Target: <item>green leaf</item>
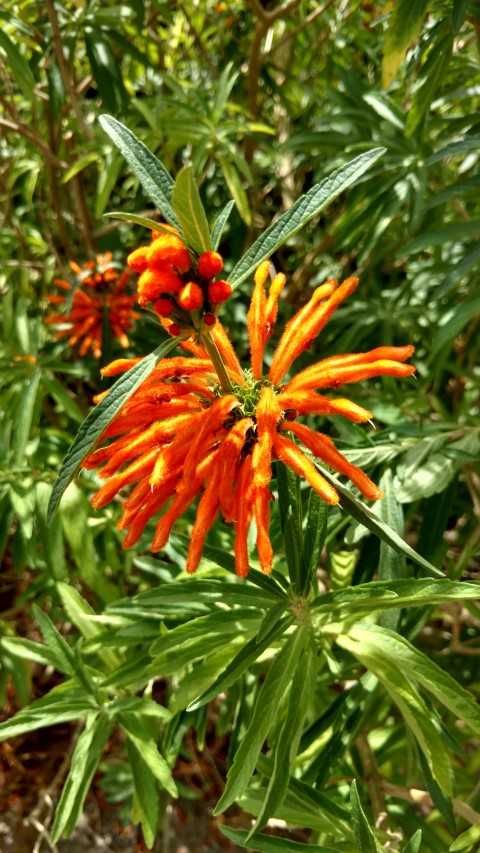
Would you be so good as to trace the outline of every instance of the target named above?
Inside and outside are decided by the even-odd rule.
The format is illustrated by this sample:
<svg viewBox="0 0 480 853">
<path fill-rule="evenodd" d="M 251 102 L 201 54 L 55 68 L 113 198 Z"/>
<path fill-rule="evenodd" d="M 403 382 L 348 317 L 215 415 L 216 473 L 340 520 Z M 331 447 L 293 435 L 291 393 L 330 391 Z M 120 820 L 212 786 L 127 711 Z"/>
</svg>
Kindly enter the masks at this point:
<svg viewBox="0 0 480 853">
<path fill-rule="evenodd" d="M 126 733 L 128 738 L 136 749 L 151 772 L 165 790 L 174 798 L 178 797 L 178 792 L 169 768 L 165 760 L 160 754 L 154 741 L 143 726 L 138 716 L 134 713 L 125 712 L 118 715 L 118 721 Z"/>
<path fill-rule="evenodd" d="M 47 518 L 47 524 L 56 510 L 66 488 L 77 472 L 82 462 L 100 438 L 102 434 L 122 407 L 150 374 L 160 360 L 177 345 L 179 338 L 174 337 L 166 341 L 152 353 L 135 365 L 118 380 L 108 393 L 88 416 L 80 428 L 75 440 L 69 449 L 61 465 L 58 477 L 53 487 L 48 509 Z"/>
<path fill-rule="evenodd" d="M 300 594 L 304 584 L 304 579 L 300 577 L 300 560 L 303 539 L 302 528 L 302 504 L 299 477 L 289 467 L 278 461 L 276 467 L 279 502 L 280 520 L 284 535 L 285 554 L 288 566 L 290 581 L 296 593 Z"/>
<path fill-rule="evenodd" d="M 94 775 L 113 727 L 113 721 L 101 713 L 98 717 L 88 719 L 84 730 L 78 739 L 72 756 L 69 773 L 62 791 L 55 815 L 55 819 L 52 831 L 52 841 L 54 845 L 61 836 L 68 837 L 75 827 L 83 810 L 83 805 Z"/>
<path fill-rule="evenodd" d="M 401 502 L 410 502 L 439 493 L 446 489 L 460 468 L 467 462 L 476 460 L 480 447 L 480 430 L 475 429 L 466 433 L 462 438 L 457 441 L 444 445 L 443 450 L 429 456 L 423 464 L 415 470 L 407 470 L 403 480 L 396 483 L 396 491 L 397 499 Z"/>
<path fill-rule="evenodd" d="M 80 408 L 63 384 L 50 372 L 44 371 L 42 375 L 42 383 L 61 408 L 68 416 L 72 420 L 78 423 L 82 423 L 84 417 Z"/>
<path fill-rule="evenodd" d="M 216 634 L 222 637 L 230 633 L 236 635 L 245 630 L 251 630 L 253 626 L 259 625 L 263 614 L 251 608 L 236 608 L 231 610 L 221 611 L 215 611 L 207 615 L 198 617 L 178 625 L 159 637 L 151 646 L 149 651 L 153 655 L 159 655 L 173 648 L 178 648 L 184 643 L 204 638 L 209 634 Z M 249 623 L 253 623 L 252 627 Z"/>
<path fill-rule="evenodd" d="M 326 536 L 327 528 L 328 505 L 314 489 L 310 489 L 307 512 L 307 517 L 303 540 L 303 545 L 300 560 L 300 575 L 303 579 L 303 595 L 308 594 L 313 580 L 315 578 Z"/>
<path fill-rule="evenodd" d="M 263 743 L 274 723 L 286 690 L 294 675 L 300 656 L 304 649 L 307 638 L 305 627 L 301 625 L 287 640 L 273 662 L 259 691 L 254 712 L 247 731 L 239 746 L 228 774 L 226 787 L 215 809 L 216 814 L 225 810 L 240 796 L 246 787 L 254 770 L 257 759 Z"/>
<path fill-rule="evenodd" d="M 41 374 L 41 370 L 36 370 L 30 378 L 23 391 L 19 400 L 19 415 L 14 433 L 13 444 L 13 464 L 17 465 L 22 463 L 28 441 L 33 420 L 34 411 Z"/>
<path fill-rule="evenodd" d="M 340 481 L 324 468 L 317 464 L 318 468 L 326 479 L 334 485 L 340 495 L 340 506 L 353 518 L 362 524 L 379 538 L 399 553 L 403 554 L 431 575 L 443 577 L 443 573 L 433 566 L 412 548 L 391 528 L 383 521 L 377 518 L 373 511 L 352 494 Z"/>
<path fill-rule="evenodd" d="M 39 626 L 48 650 L 50 654 L 55 660 L 55 666 L 61 672 L 70 676 L 75 675 L 75 657 L 73 651 L 61 635 L 47 614 L 43 613 L 37 605 L 33 604 L 33 614 Z"/>
<path fill-rule="evenodd" d="M 33 95 L 36 84 L 35 78 L 28 64 L 13 41 L 12 42 L 3 29 L 0 29 L 0 48 L 4 50 L 14 78 L 20 88 L 27 99 L 31 100 Z"/>
<path fill-rule="evenodd" d="M 404 523 L 403 512 L 395 493 L 393 476 L 391 469 L 387 469 L 381 479 L 379 485 L 384 492 L 384 497 L 376 504 L 381 520 L 391 528 L 403 541 L 404 531 Z M 379 581 L 389 581 L 406 577 L 406 566 L 405 555 L 398 552 L 382 541 L 380 545 L 379 572 Z M 400 611 L 391 610 L 381 616 L 381 625 L 395 629 L 398 625 L 400 618 Z"/>
<path fill-rule="evenodd" d="M 422 82 L 415 91 L 407 116 L 406 129 L 406 135 L 410 136 L 418 128 L 428 111 L 438 89 L 444 79 L 446 69 L 451 57 L 453 42 L 453 35 L 449 32 L 444 38 L 438 41 L 432 49 L 421 71 Z"/>
<path fill-rule="evenodd" d="M 255 242 L 241 259 L 235 267 L 229 277 L 229 282 L 235 287 L 251 275 L 262 261 L 270 257 L 272 253 L 298 231 L 342 192 L 356 182 L 377 159 L 384 154 L 386 148 L 376 148 L 360 155 L 318 183 L 299 199 L 275 222 L 271 224 Z"/>
<path fill-rule="evenodd" d="M 211 250 L 211 238 L 205 211 L 194 179 L 192 166 L 186 166 L 179 173 L 173 189 L 173 203 L 176 215 L 182 226 L 184 238 L 188 246 L 193 248 L 198 254 Z"/>
<path fill-rule="evenodd" d="M 465 20 L 469 5 L 470 5 L 470 0 L 453 0 L 452 9 L 452 27 L 455 34 L 457 34 L 461 28 Z"/>
<path fill-rule="evenodd" d="M 16 637 L 2 637 L 0 640 L 0 647 L 5 649 L 10 654 L 19 658 L 43 665 L 51 665 L 56 666 L 56 658 L 46 646 L 24 638 Z"/>
<path fill-rule="evenodd" d="M 257 635 L 249 640 L 240 651 L 227 666 L 222 674 L 217 678 L 213 684 L 189 705 L 187 710 L 193 711 L 205 704 L 230 687 L 237 681 L 248 668 L 252 664 L 257 660 L 264 651 L 293 624 L 295 618 L 293 614 L 275 623 L 271 628 L 268 634 L 264 635 L 260 642 Z"/>
<path fill-rule="evenodd" d="M 477 295 L 457 305 L 445 316 L 431 347 L 431 356 L 433 357 L 444 346 L 455 338 L 469 322 L 474 322 L 480 311 L 480 297 Z"/>
<path fill-rule="evenodd" d="M 350 799 L 352 814 L 352 821 L 355 833 L 356 840 L 359 853 L 377 853 L 378 849 L 374 834 L 371 830 L 365 814 L 362 807 L 358 794 L 355 780 L 353 780 L 350 792 Z"/>
<path fill-rule="evenodd" d="M 44 697 L 31 703 L 28 707 L 20 711 L 12 718 L 0 724 L 0 741 L 4 740 L 42 728 L 98 714 L 98 706 L 82 692 L 72 690 L 70 681 L 68 697 L 65 693 L 66 684 L 61 684 L 62 691 L 53 690 Z"/>
<path fill-rule="evenodd" d="M 91 164 L 94 163 L 98 163 L 98 151 L 92 151 L 75 161 L 75 162 L 65 173 L 62 178 L 62 183 L 66 184 L 76 175 Z"/>
<path fill-rule="evenodd" d="M 170 203 L 173 186 L 173 180 L 163 165 L 131 131 L 112 116 L 102 115 L 99 119 L 101 126 L 119 150 L 141 183 L 146 193 L 169 224 L 175 227 L 181 231 L 180 224 Z"/>
<path fill-rule="evenodd" d="M 247 195 L 243 187 L 239 173 L 232 162 L 224 155 L 217 153 L 217 159 L 220 165 L 225 181 L 234 201 L 241 218 L 248 227 L 251 223 L 251 213 L 249 208 Z"/>
<path fill-rule="evenodd" d="M 392 660 L 384 655 L 383 640 L 388 630 L 378 628 L 382 635 L 382 639 L 367 630 L 365 626 L 354 625 L 348 635 L 337 636 L 337 644 L 348 651 L 377 676 L 403 715 L 406 726 L 410 729 L 427 760 L 430 771 L 444 793 L 451 795 L 450 765 L 445 748 L 439 733 L 429 714 L 427 706 L 409 679 L 410 669 L 406 668 L 402 657 Z"/>
<path fill-rule="evenodd" d="M 366 615 L 375 611 L 393 608 L 420 606 L 424 607 L 451 601 L 474 600 L 478 598 L 479 588 L 477 583 L 457 582 L 446 579 L 412 579 L 386 582 L 373 582 L 327 593 L 315 599 L 310 606 L 313 611 L 330 613 L 338 619 L 345 618 L 349 613 L 358 619 L 360 613 Z M 342 617 L 342 611 L 348 611 Z"/>
<path fill-rule="evenodd" d="M 134 789 L 134 796 L 131 817 L 133 824 L 140 823 L 146 844 L 150 850 L 153 846 L 157 832 L 159 814 L 159 800 L 156 780 L 148 765 L 144 760 L 141 752 L 131 739 L 127 739 L 127 754 L 133 777 Z"/>
<path fill-rule="evenodd" d="M 162 223 L 150 218 L 137 215 L 132 213 L 116 212 L 111 212 L 104 214 L 105 218 L 110 218 L 130 222 L 141 226 L 150 230 L 171 235 L 171 229 Z"/>
<path fill-rule="evenodd" d="M 104 631 L 104 627 L 91 619 L 96 615 L 93 609 L 77 590 L 65 583 L 59 582 L 57 587 L 62 603 L 69 618 L 81 633 L 86 640 L 100 636 Z M 109 669 L 112 670 L 119 666 L 120 660 L 117 652 L 107 648 L 103 648 L 100 642 L 100 647 L 98 652 L 99 656 Z"/>
<path fill-rule="evenodd" d="M 273 767 L 261 809 L 247 839 L 247 843 L 265 826 L 270 817 L 275 815 L 278 809 L 282 804 L 286 794 L 293 765 L 296 758 L 303 727 L 303 722 L 306 714 L 310 709 L 316 686 L 317 664 L 317 650 L 312 642 L 305 649 L 299 660 L 291 683 L 286 712 L 273 753 Z"/>
<path fill-rule="evenodd" d="M 227 202 L 227 203 L 216 219 L 212 229 L 211 235 L 212 249 L 216 252 L 220 245 L 223 232 L 235 204 L 233 200 Z"/>
<path fill-rule="evenodd" d="M 477 736 L 480 736 L 480 707 L 472 694 L 467 691 L 460 685 L 450 675 L 413 646 L 403 637 L 396 633 L 375 625 L 367 626 L 363 624 L 354 626 L 349 633 L 357 642 L 368 644 L 377 649 L 387 659 L 399 666 L 427 690 L 453 714 L 467 724 Z"/>
<path fill-rule="evenodd" d="M 393 79 L 404 58 L 408 48 L 420 32 L 424 18 L 432 0 L 416 0 L 412 2 L 408 0 L 397 0 L 392 13 L 384 42 L 382 76 L 382 87 L 387 88 Z"/>
<path fill-rule="evenodd" d="M 220 830 L 230 841 L 239 846 L 247 848 L 256 853 L 335 853 L 335 849 L 328 847 L 294 841 L 290 839 L 278 838 L 271 835 L 257 835 L 247 844 L 248 831 L 237 829 L 224 825 L 219 825 Z"/>
<path fill-rule="evenodd" d="M 420 849 L 420 846 L 422 838 L 422 832 L 419 828 L 414 834 L 406 846 L 401 853 L 419 853 Z"/>
<path fill-rule="evenodd" d="M 449 853 L 459 853 L 459 851 L 466 851 L 466 853 L 470 853 L 475 849 L 476 845 L 480 840 L 480 823 L 477 823 L 458 836 L 456 840 L 448 847 Z"/>
</svg>

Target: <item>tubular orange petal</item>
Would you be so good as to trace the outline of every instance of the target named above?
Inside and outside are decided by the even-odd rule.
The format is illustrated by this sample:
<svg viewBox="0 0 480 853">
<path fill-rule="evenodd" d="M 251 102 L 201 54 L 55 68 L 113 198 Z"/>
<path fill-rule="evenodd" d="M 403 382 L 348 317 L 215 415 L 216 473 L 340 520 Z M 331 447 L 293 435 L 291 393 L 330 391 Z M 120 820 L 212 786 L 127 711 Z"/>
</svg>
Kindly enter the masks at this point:
<svg viewBox="0 0 480 853">
<path fill-rule="evenodd" d="M 316 289 L 308 303 L 287 323 L 274 354 L 268 377 L 275 386 L 279 383 L 297 356 L 310 345 L 316 335 L 315 328 L 312 324 L 321 310 L 321 303 L 333 294 L 338 285 L 337 279 L 331 279 Z"/>
<path fill-rule="evenodd" d="M 225 518 L 229 521 L 232 512 L 234 499 L 233 488 L 237 468 L 244 445 L 247 433 L 254 428 L 254 420 L 251 418 L 243 418 L 235 423 L 222 443 L 220 461 L 221 473 L 219 481 L 219 493 L 220 501 Z"/>
<path fill-rule="evenodd" d="M 192 530 L 186 563 L 186 571 L 190 574 L 195 572 L 200 561 L 206 535 L 211 528 L 214 522 L 220 506 L 219 491 L 219 475 L 217 470 L 209 479 L 206 488 L 199 502 L 195 520 Z"/>
<path fill-rule="evenodd" d="M 247 315 L 247 325 L 250 343 L 252 372 L 256 380 L 260 379 L 262 375 L 262 371 L 265 339 L 265 321 L 266 299 L 265 284 L 268 277 L 270 265 L 270 261 L 267 260 L 262 263 L 257 270 L 254 277 L 255 285 L 249 309 Z"/>
<path fill-rule="evenodd" d="M 273 565 L 273 551 L 269 535 L 270 509 L 270 501 L 272 496 L 268 487 L 261 486 L 253 488 L 253 508 L 257 531 L 256 541 L 258 556 L 263 573 L 271 573 Z"/>
<path fill-rule="evenodd" d="M 271 479 L 271 461 L 273 437 L 276 433 L 277 426 L 282 416 L 282 411 L 277 398 L 270 386 L 263 386 L 256 409 L 257 419 L 257 441 L 253 450 L 253 483 L 255 487 L 261 486 L 266 487 Z"/>
<path fill-rule="evenodd" d="M 315 491 L 317 491 L 325 501 L 331 505 L 336 505 L 339 500 L 338 492 L 319 474 L 314 465 L 293 442 L 276 433 L 273 443 L 273 448 L 278 459 L 293 469 L 299 475 L 307 480 Z"/>
<path fill-rule="evenodd" d="M 358 488 L 363 495 L 372 500 L 379 500 L 383 495 L 382 490 L 378 488 L 360 468 L 351 464 L 337 449 L 331 439 L 324 435 L 315 433 L 302 423 L 282 423 L 282 430 L 287 429 L 294 433 L 297 437 L 315 456 L 340 473 L 346 475 Z"/>
<path fill-rule="evenodd" d="M 413 365 L 402 364 L 395 361 L 382 360 L 369 363 L 359 363 L 348 366 L 326 367 L 319 364 L 307 369 L 297 376 L 294 383 L 289 384 L 288 388 L 303 390 L 331 387 L 335 388 L 345 384 L 349 384 L 382 375 L 388 375 L 400 377 L 410 376 L 416 371 Z"/>
<path fill-rule="evenodd" d="M 357 423 L 368 422 L 373 416 L 371 412 L 344 398 L 331 399 L 320 395 L 312 391 L 295 390 L 282 392 L 277 398 L 279 403 L 283 410 L 293 409 L 302 415 L 314 414 L 323 415 L 342 415 Z"/>
<path fill-rule="evenodd" d="M 252 509 L 249 494 L 251 482 L 251 468 L 252 464 L 251 455 L 247 455 L 240 468 L 235 491 L 234 516 L 235 539 L 234 543 L 235 565 L 236 574 L 240 577 L 246 577 L 249 572 L 249 563 L 247 537 L 251 522 L 252 516 Z"/>
<path fill-rule="evenodd" d="M 229 368 L 236 383 L 241 385 L 245 385 L 245 381 L 242 369 L 230 340 L 226 331 L 218 319 L 210 333 L 227 367 Z"/>
<path fill-rule="evenodd" d="M 271 336 L 278 314 L 278 299 L 283 288 L 286 282 L 286 276 L 282 273 L 278 273 L 273 280 L 270 286 L 265 311 L 265 323 L 266 341 Z"/>
</svg>

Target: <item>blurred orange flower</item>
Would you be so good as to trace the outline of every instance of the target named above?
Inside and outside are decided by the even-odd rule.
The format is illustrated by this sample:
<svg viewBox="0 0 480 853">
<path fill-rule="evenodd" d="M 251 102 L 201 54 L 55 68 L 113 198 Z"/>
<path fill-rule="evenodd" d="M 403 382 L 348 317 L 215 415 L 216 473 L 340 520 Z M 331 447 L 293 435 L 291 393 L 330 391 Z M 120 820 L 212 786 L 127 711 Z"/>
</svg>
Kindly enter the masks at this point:
<svg viewBox="0 0 480 853">
<path fill-rule="evenodd" d="M 84 462 L 84 468 L 100 468 L 99 475 L 107 480 L 91 501 L 96 508 L 106 504 L 125 488 L 134 486 L 124 503 L 119 528 L 128 530 L 123 546 L 131 546 L 139 539 L 149 519 L 161 513 L 150 549 L 158 552 L 166 545 L 174 523 L 200 495 L 187 558 L 187 572 L 194 572 L 199 563 L 205 538 L 219 512 L 235 527 L 235 563 L 238 576 L 246 576 L 249 570 L 247 536 L 253 517 L 256 524 L 256 545 L 262 571 L 271 572 L 273 556 L 269 533 L 272 461 L 278 459 L 304 478 L 332 506 L 340 500 L 337 491 L 320 473 L 295 440 L 334 470 L 349 477 L 365 497 L 376 500 L 383 494 L 361 469 L 351 464 L 336 448 L 330 438 L 296 421 L 299 415 L 341 415 L 357 423 L 369 421 L 373 414 L 345 398 L 325 396 L 317 391 L 381 375 L 410 376 L 416 368 L 403 362 L 413 354 L 413 346 L 377 348 L 369 352 L 335 356 L 321 361 L 284 380 L 294 361 L 314 340 L 339 304 L 355 290 L 359 279 L 349 278 L 340 285 L 333 278 L 315 290 L 307 304 L 290 320 L 280 338 L 267 375 L 263 374 L 263 354 L 277 317 L 278 299 L 286 278 L 282 274 L 276 275 L 266 293 L 269 264 L 267 260 L 258 268 L 248 318 L 252 366 L 243 372 L 228 336 L 218 320 L 200 344 L 190 340 L 182 344 L 192 355 L 163 359 L 112 421 L 101 438 L 110 442 L 92 453 Z M 103 375 L 113 376 L 132 367 L 139 359 L 120 359 L 103 369 Z M 224 365 L 225 375 L 221 380 L 211 355 L 212 346 Z"/>
<path fill-rule="evenodd" d="M 127 271 L 119 272 L 112 263 L 112 253 L 96 254 L 96 260 L 87 262 L 82 267 L 73 261 L 69 264 L 78 281 L 75 285 L 63 279 L 54 279 L 54 283 L 62 293 L 47 295 L 46 299 L 50 304 L 64 307 L 66 312 L 51 314 L 45 317 L 45 322 L 61 327 L 54 333 L 57 339 L 68 337 L 68 343 L 72 346 L 79 345 L 79 354 L 84 357 L 90 349 L 96 359 L 102 354 L 102 341 L 105 317 L 108 321 L 112 336 L 117 339 L 121 347 L 126 348 L 130 345 L 126 332 L 132 328 L 135 320 L 139 318 L 139 313 L 133 310 L 136 299 L 134 295 L 130 295 L 125 292 L 131 274 Z"/>
</svg>

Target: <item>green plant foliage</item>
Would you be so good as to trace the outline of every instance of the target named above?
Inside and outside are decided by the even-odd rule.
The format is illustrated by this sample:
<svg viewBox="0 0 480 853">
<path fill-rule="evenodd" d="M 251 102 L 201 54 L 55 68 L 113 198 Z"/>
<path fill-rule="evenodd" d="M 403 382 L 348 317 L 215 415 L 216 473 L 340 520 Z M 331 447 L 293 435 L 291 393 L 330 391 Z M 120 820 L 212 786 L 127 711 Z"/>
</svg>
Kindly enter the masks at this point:
<svg viewBox="0 0 480 853">
<path fill-rule="evenodd" d="M 70 743 L 63 781 L 50 791 L 51 778 L 38 777 L 55 807 L 32 846 L 58 847 L 90 814 L 87 797 L 100 786 L 121 821 L 139 824 L 138 847 L 181 846 L 183 837 L 170 838 L 164 809 L 178 796 L 188 817 L 192 794 L 209 813 L 233 850 L 311 853 L 476 851 L 480 841 L 479 742 L 480 413 L 479 328 L 480 134 L 478 119 L 480 4 L 471 0 L 371 2 L 155 2 L 23 3 L 5 0 L 0 11 L 0 324 L 0 544 L 3 612 L 0 624 L 0 738 L 17 757 L 15 767 L 0 754 L 9 796 L 22 766 L 24 741 L 34 761 L 37 736 L 44 756 L 61 725 Z M 141 311 L 121 345 L 104 307 L 101 357 L 85 353 L 45 317 L 71 308 L 86 276 L 84 264 L 108 251 L 119 274 L 132 250 L 175 227 L 195 258 L 207 250 L 222 253 L 224 277 L 236 290 L 219 314 L 244 367 L 251 347 L 245 321 L 256 269 L 266 259 L 287 277 L 265 361 L 267 369 L 283 328 L 325 280 L 358 275 L 361 284 L 293 364 L 295 371 L 340 355 L 413 343 L 416 381 L 384 376 L 324 391 L 333 397 L 347 397 L 373 414 L 371 424 L 308 416 L 308 427 L 329 435 L 348 462 L 365 470 L 385 496 L 372 503 L 322 461 L 316 469 L 339 492 L 339 505 L 331 506 L 277 458 L 272 466 L 269 534 L 274 554 L 273 572 L 263 575 L 251 530 L 248 578 L 235 576 L 234 527 L 218 518 L 207 536 L 196 577 L 184 572 L 198 502 L 181 515 L 161 552 L 148 552 L 160 513 L 151 518 L 135 547 L 123 550 L 118 521 L 123 492 L 97 511 L 88 500 L 102 483 L 102 472 L 77 472 L 115 417 L 162 359 L 183 354 L 181 337 L 167 337 L 153 310 Z M 140 360 L 113 382 L 101 378 L 100 368 L 121 356 Z M 39 825 L 34 814 L 20 813 L 32 832 Z M 30 767 L 26 765 L 23 787 L 33 797 Z M 137 272 L 124 286 L 133 295 Z M 91 399 L 109 389 L 94 409 Z M 54 279 L 70 282 L 68 294 Z"/>
</svg>

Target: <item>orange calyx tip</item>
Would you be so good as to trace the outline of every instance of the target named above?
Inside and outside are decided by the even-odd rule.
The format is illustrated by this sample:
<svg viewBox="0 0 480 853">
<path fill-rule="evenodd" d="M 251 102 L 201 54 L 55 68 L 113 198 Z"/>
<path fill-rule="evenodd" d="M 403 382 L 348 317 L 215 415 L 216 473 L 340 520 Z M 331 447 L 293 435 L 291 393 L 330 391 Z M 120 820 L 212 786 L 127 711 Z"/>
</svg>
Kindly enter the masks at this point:
<svg viewBox="0 0 480 853">
<path fill-rule="evenodd" d="M 170 317 L 175 308 L 175 303 L 170 298 L 164 297 L 156 301 L 153 306 L 157 314 L 162 317 Z"/>
<path fill-rule="evenodd" d="M 222 280 L 211 282 L 208 288 L 208 299 L 213 304 L 220 304 L 227 301 L 230 297 L 233 291 L 233 289 L 229 282 Z"/>
<path fill-rule="evenodd" d="M 129 254 L 127 258 L 127 263 L 130 268 L 134 271 L 138 272 L 142 272 L 146 270 L 148 265 L 147 256 L 148 247 L 139 247 Z"/>
<path fill-rule="evenodd" d="M 175 323 L 171 323 L 173 324 L 169 325 L 167 330 L 170 335 L 174 337 L 179 336 L 181 332 L 181 328 L 179 324 Z"/>
<path fill-rule="evenodd" d="M 208 326 L 210 327 L 215 325 L 216 321 L 216 317 L 212 314 L 205 314 L 203 318 L 204 323 Z"/>
<path fill-rule="evenodd" d="M 197 266 L 197 270 L 199 275 L 206 278 L 210 278 L 219 273 L 223 267 L 223 261 L 222 257 L 218 252 L 208 251 L 199 256 Z"/>
<path fill-rule="evenodd" d="M 135 358 L 123 358 L 117 359 L 100 369 L 101 376 L 109 377 L 117 375 L 117 374 L 128 370 L 139 362 L 142 358 L 139 357 Z"/>
<path fill-rule="evenodd" d="M 188 250 L 180 238 L 174 234 L 170 235 L 166 234 L 160 234 L 147 249 L 147 258 L 148 264 L 151 269 L 163 269 L 166 264 L 173 267 L 181 273 L 186 273 L 191 267 L 191 259 Z"/>
<path fill-rule="evenodd" d="M 203 293 L 201 287 L 194 282 L 189 282 L 183 286 L 178 296 L 179 305 L 185 310 L 189 311 L 196 310 L 202 306 L 203 302 Z"/>
</svg>

